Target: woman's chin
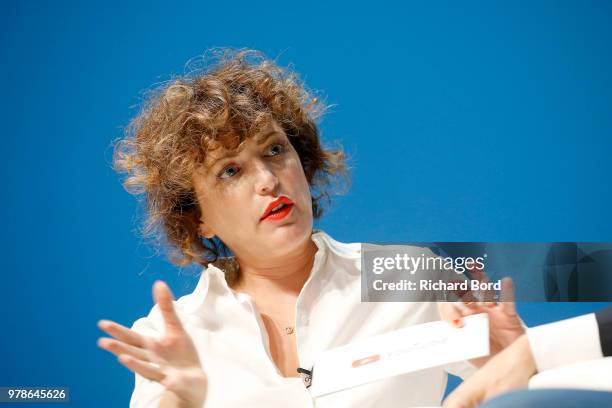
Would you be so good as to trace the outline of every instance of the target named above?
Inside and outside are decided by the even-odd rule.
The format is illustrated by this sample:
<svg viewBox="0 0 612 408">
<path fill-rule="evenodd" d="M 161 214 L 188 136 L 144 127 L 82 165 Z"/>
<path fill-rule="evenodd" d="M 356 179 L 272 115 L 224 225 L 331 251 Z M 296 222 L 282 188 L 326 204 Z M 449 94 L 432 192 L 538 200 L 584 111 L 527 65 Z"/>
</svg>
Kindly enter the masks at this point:
<svg viewBox="0 0 612 408">
<path fill-rule="evenodd" d="M 290 253 L 305 243 L 305 241 L 310 238 L 312 230 L 312 226 L 309 228 L 295 224 L 286 225 L 280 226 L 273 231 L 271 233 L 268 237 L 267 245 L 274 253 L 281 252 Z"/>
</svg>

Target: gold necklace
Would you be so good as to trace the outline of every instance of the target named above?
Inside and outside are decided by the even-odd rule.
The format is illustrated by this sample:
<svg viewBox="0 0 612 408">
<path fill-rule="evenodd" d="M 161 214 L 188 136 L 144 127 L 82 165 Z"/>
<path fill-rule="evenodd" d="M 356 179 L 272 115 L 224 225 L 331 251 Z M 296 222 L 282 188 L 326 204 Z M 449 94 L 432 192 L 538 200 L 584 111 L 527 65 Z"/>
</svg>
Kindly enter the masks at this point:
<svg viewBox="0 0 612 408">
<path fill-rule="evenodd" d="M 270 320 L 282 331 L 287 335 L 291 335 L 295 333 L 295 326 L 284 325 L 284 326 L 278 324 L 275 319 L 274 320 L 271 316 L 267 315 Z"/>
</svg>

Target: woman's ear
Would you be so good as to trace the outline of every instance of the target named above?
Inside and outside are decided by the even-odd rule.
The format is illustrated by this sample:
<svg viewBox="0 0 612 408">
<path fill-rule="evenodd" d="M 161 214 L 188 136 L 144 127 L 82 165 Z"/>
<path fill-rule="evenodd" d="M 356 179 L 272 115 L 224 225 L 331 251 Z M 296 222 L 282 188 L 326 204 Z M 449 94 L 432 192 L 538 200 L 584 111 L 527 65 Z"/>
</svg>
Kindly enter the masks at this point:
<svg viewBox="0 0 612 408">
<path fill-rule="evenodd" d="M 211 239 L 215 236 L 214 232 L 209 228 L 202 218 L 200 218 L 200 223 L 198 226 L 198 231 L 200 235 L 206 238 Z"/>
</svg>

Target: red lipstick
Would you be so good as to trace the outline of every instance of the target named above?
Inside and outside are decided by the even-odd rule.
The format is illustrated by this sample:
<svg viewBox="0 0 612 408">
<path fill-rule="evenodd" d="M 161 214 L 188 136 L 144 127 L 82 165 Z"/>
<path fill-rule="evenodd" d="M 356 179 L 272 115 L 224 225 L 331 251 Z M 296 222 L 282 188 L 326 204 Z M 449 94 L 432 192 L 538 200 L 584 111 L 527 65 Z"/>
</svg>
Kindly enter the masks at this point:
<svg viewBox="0 0 612 408">
<path fill-rule="evenodd" d="M 293 206 L 293 202 L 286 196 L 282 196 L 277 199 L 273 201 L 268 205 L 259 221 L 268 220 L 279 220 L 285 218 L 291 211 Z"/>
</svg>

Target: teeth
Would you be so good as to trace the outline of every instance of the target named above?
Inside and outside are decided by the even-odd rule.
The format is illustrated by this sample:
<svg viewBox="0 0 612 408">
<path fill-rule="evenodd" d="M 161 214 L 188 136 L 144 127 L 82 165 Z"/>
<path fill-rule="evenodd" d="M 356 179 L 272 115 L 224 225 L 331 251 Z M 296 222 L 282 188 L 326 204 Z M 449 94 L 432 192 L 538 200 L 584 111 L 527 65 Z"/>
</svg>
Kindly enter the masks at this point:
<svg viewBox="0 0 612 408">
<path fill-rule="evenodd" d="M 286 204 L 282 203 L 272 209 L 271 212 L 277 211 L 278 210 L 282 208 L 282 207 Z"/>
</svg>

